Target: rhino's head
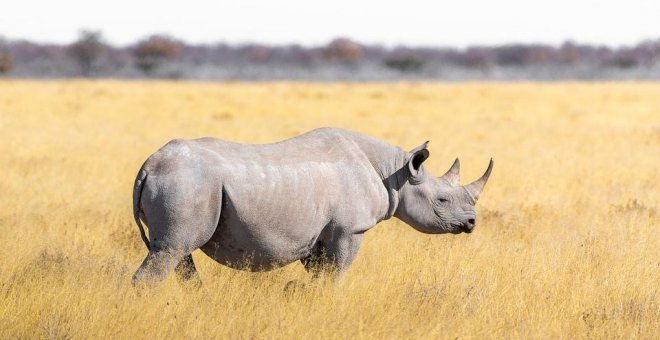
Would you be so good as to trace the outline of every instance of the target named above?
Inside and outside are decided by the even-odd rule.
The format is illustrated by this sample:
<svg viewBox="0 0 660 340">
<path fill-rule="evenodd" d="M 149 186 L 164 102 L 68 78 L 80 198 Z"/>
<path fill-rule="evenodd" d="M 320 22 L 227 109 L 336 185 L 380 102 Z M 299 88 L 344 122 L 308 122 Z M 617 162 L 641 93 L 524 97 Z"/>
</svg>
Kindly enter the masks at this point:
<svg viewBox="0 0 660 340">
<path fill-rule="evenodd" d="M 395 213 L 397 217 L 421 232 L 434 234 L 472 232 L 476 224 L 476 217 L 475 204 L 489 177 L 493 167 L 493 160 L 491 159 L 488 168 L 481 178 L 465 186 L 461 186 L 459 182 L 460 163 L 457 158 L 446 174 L 440 177 L 434 177 L 424 168 L 423 163 L 429 156 L 429 152 L 426 148 L 428 141 L 408 153 L 404 170 L 406 180 L 399 190 L 399 205 Z"/>
</svg>

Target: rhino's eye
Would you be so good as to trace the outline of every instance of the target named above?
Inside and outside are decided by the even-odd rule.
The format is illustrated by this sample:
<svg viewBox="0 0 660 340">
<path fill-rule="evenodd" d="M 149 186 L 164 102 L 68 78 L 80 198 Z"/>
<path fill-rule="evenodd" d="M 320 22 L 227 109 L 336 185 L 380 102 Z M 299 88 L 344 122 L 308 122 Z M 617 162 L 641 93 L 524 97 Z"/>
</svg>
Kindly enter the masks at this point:
<svg viewBox="0 0 660 340">
<path fill-rule="evenodd" d="M 439 202 L 443 203 L 447 203 L 449 200 L 447 198 L 441 197 L 440 199 L 439 197 Z"/>
</svg>

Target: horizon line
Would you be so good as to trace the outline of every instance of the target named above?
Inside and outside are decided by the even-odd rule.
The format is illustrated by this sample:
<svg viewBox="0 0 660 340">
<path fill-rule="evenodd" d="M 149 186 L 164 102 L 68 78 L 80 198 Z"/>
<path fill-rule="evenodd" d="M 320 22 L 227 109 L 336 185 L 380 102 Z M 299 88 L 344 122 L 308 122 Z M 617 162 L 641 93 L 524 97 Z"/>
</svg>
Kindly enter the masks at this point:
<svg viewBox="0 0 660 340">
<path fill-rule="evenodd" d="M 613 44 L 593 42 L 588 42 L 570 38 L 555 42 L 529 41 L 513 40 L 500 43 L 468 43 L 459 45 L 453 44 L 388 43 L 382 42 L 364 41 L 345 35 L 339 34 L 332 38 L 327 39 L 323 42 L 309 43 L 291 41 L 287 42 L 267 42 L 255 40 L 247 40 L 236 41 L 219 39 L 214 41 L 193 41 L 178 37 L 176 35 L 162 32 L 140 35 L 129 43 L 116 43 L 104 36 L 103 31 L 92 29 L 82 28 L 78 32 L 88 31 L 101 33 L 102 42 L 110 46 L 118 48 L 126 48 L 134 45 L 153 36 L 164 36 L 189 46 L 204 46 L 225 45 L 236 46 L 257 45 L 271 47 L 300 46 L 307 48 L 313 48 L 326 46 L 333 41 L 340 39 L 347 39 L 352 42 L 364 46 L 384 47 L 390 49 L 403 47 L 410 48 L 455 49 L 459 50 L 477 47 L 496 47 L 520 45 L 525 46 L 544 46 L 559 47 L 568 43 L 580 46 L 601 47 L 615 49 L 634 47 L 647 42 L 660 42 L 660 35 L 652 38 L 640 38 L 636 42 L 625 44 Z M 44 40 L 19 37 L 17 38 L 0 34 L 0 42 L 4 41 L 9 43 L 24 42 L 40 45 L 45 45 L 66 46 L 76 42 L 78 37 L 68 42 L 48 41 Z"/>
</svg>

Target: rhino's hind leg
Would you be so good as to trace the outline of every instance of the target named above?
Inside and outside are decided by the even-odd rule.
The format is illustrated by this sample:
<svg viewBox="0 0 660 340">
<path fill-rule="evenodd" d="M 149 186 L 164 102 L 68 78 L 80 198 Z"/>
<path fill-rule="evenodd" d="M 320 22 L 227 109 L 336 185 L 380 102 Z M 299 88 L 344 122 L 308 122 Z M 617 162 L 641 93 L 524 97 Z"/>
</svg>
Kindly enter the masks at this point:
<svg viewBox="0 0 660 340">
<path fill-rule="evenodd" d="M 160 250 L 150 251 L 138 269 L 133 276 L 132 281 L 133 285 L 137 287 L 149 286 L 150 287 L 154 286 L 167 278 L 169 274 L 175 267 L 180 262 L 184 259 L 184 255 L 181 251 L 165 250 Z"/>
<path fill-rule="evenodd" d="M 170 273 L 176 268 L 177 275 L 181 281 L 191 282 L 200 281 L 194 264 L 191 253 L 209 241 L 216 230 L 220 216 L 222 197 L 221 191 L 216 188 L 205 184 L 199 177 L 198 170 L 184 167 L 165 174 L 151 174 L 145 183 L 140 204 L 144 213 L 148 227 L 149 247 L 149 253 L 132 278 L 135 285 L 141 285 L 154 286 L 167 278 Z M 180 166 L 169 164 L 173 167 Z"/>
<path fill-rule="evenodd" d="M 196 268 L 191 253 L 182 259 L 176 267 L 175 270 L 176 275 L 180 282 L 185 285 L 193 288 L 197 288 L 201 287 L 201 280 L 198 272 Z"/>
</svg>

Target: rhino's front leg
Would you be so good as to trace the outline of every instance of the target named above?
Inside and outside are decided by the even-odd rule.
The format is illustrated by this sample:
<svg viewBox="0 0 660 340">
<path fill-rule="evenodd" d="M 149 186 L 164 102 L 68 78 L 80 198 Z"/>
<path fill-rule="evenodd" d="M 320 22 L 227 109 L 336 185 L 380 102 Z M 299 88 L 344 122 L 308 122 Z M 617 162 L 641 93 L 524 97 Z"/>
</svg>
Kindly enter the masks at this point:
<svg viewBox="0 0 660 340">
<path fill-rule="evenodd" d="M 333 273 L 337 277 L 341 276 L 350 266 L 357 254 L 363 238 L 363 233 L 356 234 L 354 233 L 339 233 L 329 240 L 319 240 L 313 252 L 309 257 L 302 260 L 306 270 L 311 273 L 316 277 L 323 272 Z"/>
<path fill-rule="evenodd" d="M 332 243 L 328 245 L 328 260 L 338 275 L 340 275 L 347 271 L 350 266 L 357 255 L 363 238 L 363 232 L 358 234 L 340 234 Z"/>
</svg>

